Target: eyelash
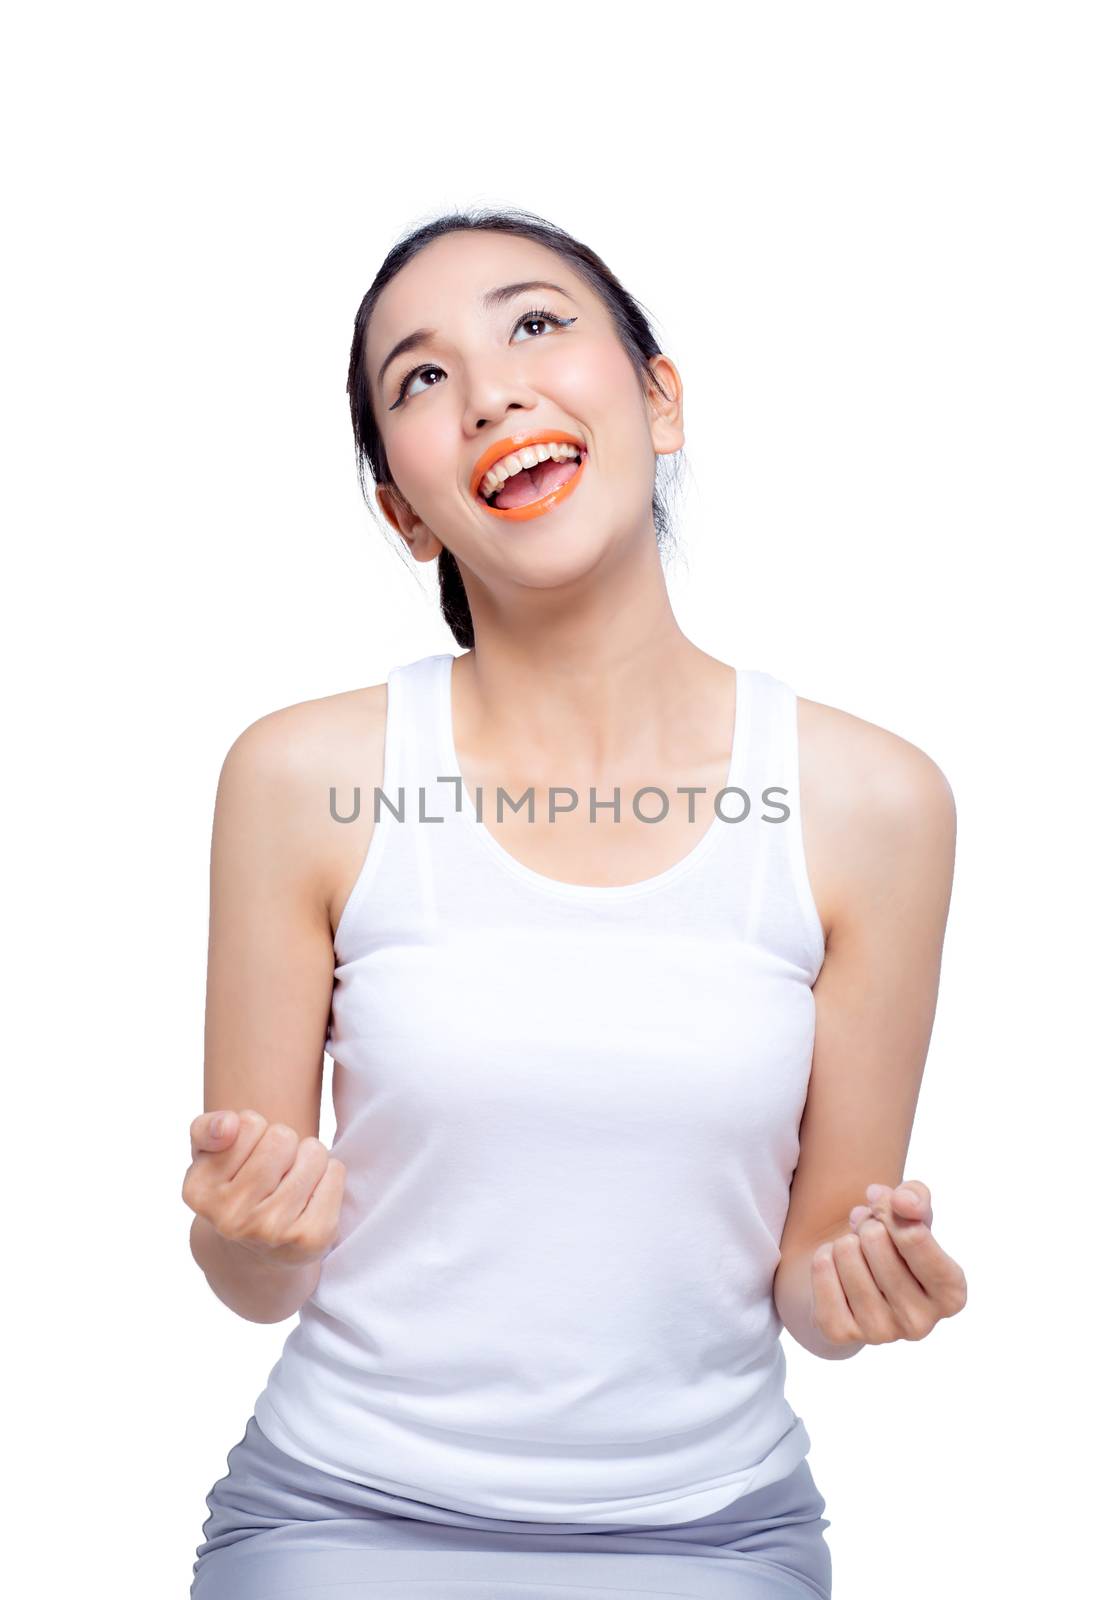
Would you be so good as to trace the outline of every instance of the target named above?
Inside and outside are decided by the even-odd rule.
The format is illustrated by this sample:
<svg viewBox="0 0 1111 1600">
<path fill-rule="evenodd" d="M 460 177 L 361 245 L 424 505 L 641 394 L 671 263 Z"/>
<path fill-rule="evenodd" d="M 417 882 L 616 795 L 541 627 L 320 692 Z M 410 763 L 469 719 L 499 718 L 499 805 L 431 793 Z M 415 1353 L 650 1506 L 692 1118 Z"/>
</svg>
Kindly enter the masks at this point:
<svg viewBox="0 0 1111 1600">
<path fill-rule="evenodd" d="M 562 318 L 545 308 L 539 307 L 523 313 L 514 324 L 513 333 L 523 324 L 532 321 L 549 321 L 558 326 L 565 327 L 576 321 L 576 317 Z M 430 363 L 426 363 L 407 372 L 401 381 L 396 399 L 389 409 L 394 409 L 404 402 L 412 379 L 428 370 L 443 370 Z"/>
</svg>

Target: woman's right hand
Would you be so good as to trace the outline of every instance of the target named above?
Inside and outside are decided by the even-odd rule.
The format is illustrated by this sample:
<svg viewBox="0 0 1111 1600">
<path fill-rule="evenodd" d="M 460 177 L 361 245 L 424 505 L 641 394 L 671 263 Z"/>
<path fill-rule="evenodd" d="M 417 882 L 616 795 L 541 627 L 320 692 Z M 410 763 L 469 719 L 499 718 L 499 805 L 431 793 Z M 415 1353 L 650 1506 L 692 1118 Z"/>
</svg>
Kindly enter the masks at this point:
<svg viewBox="0 0 1111 1600">
<path fill-rule="evenodd" d="M 207 1220 L 219 1234 L 261 1259 L 298 1268 L 323 1258 L 335 1243 L 347 1169 L 316 1137 L 300 1138 L 290 1125 L 268 1122 L 259 1112 L 247 1110 L 204 1113 L 193 1120 L 190 1128 L 192 1159 L 182 1185 L 182 1198 L 190 1209 Z M 212 1131 L 219 1118 L 220 1133 Z"/>
</svg>

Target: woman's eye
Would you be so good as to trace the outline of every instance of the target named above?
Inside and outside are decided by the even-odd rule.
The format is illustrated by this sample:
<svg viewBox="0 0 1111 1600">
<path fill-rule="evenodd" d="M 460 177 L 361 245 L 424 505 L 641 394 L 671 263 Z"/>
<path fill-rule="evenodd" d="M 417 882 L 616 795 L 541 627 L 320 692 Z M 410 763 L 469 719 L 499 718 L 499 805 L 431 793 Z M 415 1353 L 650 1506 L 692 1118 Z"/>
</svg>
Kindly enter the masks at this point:
<svg viewBox="0 0 1111 1600">
<path fill-rule="evenodd" d="M 524 315 L 517 323 L 514 332 L 522 327 L 547 323 L 556 324 L 560 320 L 551 315 L 532 313 Z"/>
<path fill-rule="evenodd" d="M 433 366 L 423 366 L 406 375 L 401 384 L 395 405 L 401 404 L 412 391 L 411 386 L 414 381 L 429 372 L 442 371 L 443 369 Z"/>
<path fill-rule="evenodd" d="M 546 311 L 537 309 L 523 314 L 517 321 L 514 328 L 514 334 L 523 327 L 534 325 L 550 324 L 559 327 L 565 327 L 576 321 L 578 318 L 562 318 Z M 413 391 L 412 386 L 413 382 L 432 372 L 443 372 L 442 368 L 427 363 L 407 374 L 402 381 L 393 409 L 402 404 Z"/>
</svg>

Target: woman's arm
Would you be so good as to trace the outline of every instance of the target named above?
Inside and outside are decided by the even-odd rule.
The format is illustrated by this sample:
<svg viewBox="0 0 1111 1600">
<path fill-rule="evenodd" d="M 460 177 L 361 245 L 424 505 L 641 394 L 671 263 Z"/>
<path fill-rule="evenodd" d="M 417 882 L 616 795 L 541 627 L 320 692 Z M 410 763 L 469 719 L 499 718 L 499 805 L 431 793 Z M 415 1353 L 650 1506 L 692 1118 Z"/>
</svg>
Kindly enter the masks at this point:
<svg viewBox="0 0 1111 1600">
<path fill-rule="evenodd" d="M 830 913 L 825 962 L 813 989 L 817 1012 L 814 1057 L 774 1292 L 780 1317 L 795 1339 L 814 1354 L 835 1360 L 856 1354 L 868 1340 L 833 1343 L 813 1321 L 811 1274 L 816 1249 L 829 1240 L 849 1272 L 868 1270 L 848 1217 L 874 1182 L 898 1186 L 903 1172 L 937 1004 L 942 948 L 952 889 L 956 831 L 954 798 L 942 772 L 924 752 L 893 734 L 836 710 L 806 703 L 809 770 L 802 773 L 800 802 L 807 825 L 807 852 Z"/>
<path fill-rule="evenodd" d="M 300 1140 L 319 1135 L 324 1044 L 333 988 L 334 956 L 324 865 L 327 852 L 327 785 L 321 786 L 319 721 L 310 702 L 271 713 L 244 730 L 227 753 L 218 782 L 212 839 L 204 1075 L 204 1111 L 227 1109 L 255 1114 L 238 1122 L 252 1143 L 280 1124 L 281 1149 L 295 1148 L 289 1130 Z M 293 1314 L 317 1286 L 321 1261 L 295 1266 L 266 1261 L 226 1238 L 198 1213 L 190 1231 L 191 1250 L 215 1294 L 236 1313 L 255 1322 L 275 1322 Z"/>
</svg>

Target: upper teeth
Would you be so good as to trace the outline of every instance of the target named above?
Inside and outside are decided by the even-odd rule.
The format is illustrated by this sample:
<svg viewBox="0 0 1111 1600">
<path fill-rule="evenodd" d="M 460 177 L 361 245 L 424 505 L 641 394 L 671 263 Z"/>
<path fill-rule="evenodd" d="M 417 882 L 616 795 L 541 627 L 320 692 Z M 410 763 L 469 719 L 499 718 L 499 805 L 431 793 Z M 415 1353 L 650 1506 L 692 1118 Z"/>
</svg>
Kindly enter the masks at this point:
<svg viewBox="0 0 1111 1600">
<path fill-rule="evenodd" d="M 550 459 L 561 460 L 581 455 L 580 446 L 564 443 L 542 443 L 525 447 L 500 459 L 483 477 L 479 491 L 483 497 L 488 497 L 499 489 L 512 476 L 527 468 L 532 468 L 540 461 Z"/>
</svg>

